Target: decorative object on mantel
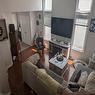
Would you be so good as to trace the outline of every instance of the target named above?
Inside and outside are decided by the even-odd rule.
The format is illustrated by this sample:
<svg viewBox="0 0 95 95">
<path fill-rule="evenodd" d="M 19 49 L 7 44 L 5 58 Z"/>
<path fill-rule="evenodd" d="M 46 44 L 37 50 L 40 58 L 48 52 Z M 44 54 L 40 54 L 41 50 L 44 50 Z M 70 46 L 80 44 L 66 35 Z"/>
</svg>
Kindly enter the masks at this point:
<svg viewBox="0 0 95 95">
<path fill-rule="evenodd" d="M 39 21 L 37 19 L 36 23 L 37 27 L 39 25 Z"/>
<path fill-rule="evenodd" d="M 90 27 L 89 31 L 92 32 L 94 32 L 95 34 L 95 18 L 92 18 L 91 20 Z"/>
</svg>

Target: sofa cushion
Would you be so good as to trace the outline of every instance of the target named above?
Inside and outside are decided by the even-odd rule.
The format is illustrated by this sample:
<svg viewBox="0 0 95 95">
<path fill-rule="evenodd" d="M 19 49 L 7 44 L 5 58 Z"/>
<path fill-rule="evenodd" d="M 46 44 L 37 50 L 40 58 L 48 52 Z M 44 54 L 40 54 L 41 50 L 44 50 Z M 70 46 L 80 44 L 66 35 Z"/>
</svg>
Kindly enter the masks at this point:
<svg viewBox="0 0 95 95">
<path fill-rule="evenodd" d="M 39 54 L 37 53 L 33 55 L 28 58 L 27 60 L 31 62 L 36 65 L 38 61 L 40 58 Z"/>
<path fill-rule="evenodd" d="M 63 83 L 63 77 L 62 77 L 55 73 L 51 70 L 49 68 L 45 68 L 46 72 L 54 79 L 61 84 Z"/>
<path fill-rule="evenodd" d="M 45 86 L 49 92 L 53 94 L 54 95 L 59 95 L 57 94 L 60 87 L 61 90 L 62 89 L 64 88 L 59 84 L 61 83 L 59 83 L 50 76 L 48 75 L 44 69 L 38 69 L 37 72 L 37 77 L 41 82 L 41 83 L 45 84 Z"/>
<path fill-rule="evenodd" d="M 45 76 L 47 76 L 46 70 L 44 69 L 40 69 L 36 70 L 37 77 L 39 77 L 43 79 L 45 79 Z"/>
<path fill-rule="evenodd" d="M 85 87 L 86 82 L 88 77 L 88 75 L 87 71 L 83 71 L 85 72 L 82 72 L 78 82 L 79 85 Z"/>
<path fill-rule="evenodd" d="M 28 61 L 27 61 L 23 63 L 23 69 L 26 68 L 27 68 L 34 73 L 36 73 L 36 69 L 38 69 L 37 66 L 35 66 L 32 62 Z"/>
<path fill-rule="evenodd" d="M 90 93 L 95 93 L 95 71 L 93 71 L 93 73 L 92 71 L 88 77 L 85 87 L 85 91 L 92 92 Z"/>
</svg>

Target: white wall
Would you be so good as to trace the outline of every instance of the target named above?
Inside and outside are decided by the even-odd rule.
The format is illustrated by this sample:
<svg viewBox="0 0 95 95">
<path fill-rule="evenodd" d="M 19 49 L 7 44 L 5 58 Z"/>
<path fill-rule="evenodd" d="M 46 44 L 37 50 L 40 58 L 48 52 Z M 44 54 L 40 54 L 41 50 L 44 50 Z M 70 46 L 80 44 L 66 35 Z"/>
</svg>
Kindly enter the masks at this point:
<svg viewBox="0 0 95 95">
<path fill-rule="evenodd" d="M 0 14 L 3 10 L 3 4 L 2 1 L 4 0 L 0 0 Z"/>
<path fill-rule="evenodd" d="M 75 14 L 76 2 L 76 0 L 53 0 L 52 2 L 53 6 L 52 4 L 53 9 L 52 7 L 53 12 L 52 12 L 54 17 L 57 16 L 55 17 L 69 18 L 74 18 Z"/>
<path fill-rule="evenodd" d="M 8 40 L 0 41 L 0 95 L 3 95 L 3 93 L 9 93 L 10 91 L 8 81 L 8 72 L 7 71 L 10 66 L 12 66 L 13 62 L 12 64 L 12 59 L 10 50 L 10 46 L 9 39 Z M 5 19 L 7 24 L 7 31 L 8 29 L 8 24 L 15 22 L 14 21 L 13 17 L 15 16 L 10 14 L 11 13 L 6 14 L 4 13 L 0 13 L 0 19 Z"/>
<path fill-rule="evenodd" d="M 5 94 L 10 92 L 8 81 L 8 72 L 7 72 L 9 67 L 11 67 L 13 63 L 12 62 L 11 54 L 10 49 L 10 47 L 9 40 L 3 40 L 5 41 L 0 41 L 0 93 L 3 93 L 1 94 L 0 95 L 5 95 Z"/>
<path fill-rule="evenodd" d="M 8 12 L 17 12 L 30 11 L 37 11 L 35 10 L 39 11 L 37 10 L 42 10 L 42 0 L 2 0 L 3 8 L 2 6 L 3 10 L 3 11 Z M 0 0 L 0 2 L 1 2 L 1 1 Z"/>
</svg>

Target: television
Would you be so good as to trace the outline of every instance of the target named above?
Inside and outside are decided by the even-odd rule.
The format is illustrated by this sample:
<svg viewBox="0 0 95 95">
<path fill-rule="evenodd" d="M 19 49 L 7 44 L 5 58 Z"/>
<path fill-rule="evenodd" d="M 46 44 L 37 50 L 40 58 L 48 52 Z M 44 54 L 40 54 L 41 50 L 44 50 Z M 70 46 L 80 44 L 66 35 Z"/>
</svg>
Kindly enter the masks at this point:
<svg viewBox="0 0 95 95">
<path fill-rule="evenodd" d="M 61 18 L 53 17 L 52 16 L 51 25 L 51 33 L 56 35 L 60 36 L 71 39 L 72 36 L 73 26 L 74 19 Z"/>
</svg>

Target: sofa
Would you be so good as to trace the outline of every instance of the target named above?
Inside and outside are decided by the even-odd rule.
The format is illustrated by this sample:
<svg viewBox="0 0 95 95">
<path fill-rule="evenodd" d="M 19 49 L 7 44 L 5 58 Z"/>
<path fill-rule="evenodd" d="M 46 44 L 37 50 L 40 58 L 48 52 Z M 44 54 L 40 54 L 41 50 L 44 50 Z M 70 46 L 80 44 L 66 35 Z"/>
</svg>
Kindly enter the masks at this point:
<svg viewBox="0 0 95 95">
<path fill-rule="evenodd" d="M 36 95 L 95 95 L 95 94 L 91 94 L 94 93 L 95 82 L 95 71 L 93 74 L 93 70 L 88 68 L 87 67 L 82 65 L 83 64 L 77 64 L 76 68 L 75 66 L 75 71 L 69 81 L 70 82 L 66 82 L 63 78 L 56 74 L 52 71 L 50 69 L 44 68 L 41 67 L 42 66 L 38 66 L 38 62 L 40 58 L 38 54 L 36 54 L 32 56 L 27 59 L 22 65 L 23 79 L 26 84 L 35 92 L 38 94 Z M 68 85 L 68 84 L 76 82 L 73 80 L 75 80 L 75 76 L 77 75 L 80 70 L 81 70 L 81 73 L 85 71 L 87 71 L 87 72 L 90 77 L 88 78 L 86 83 L 84 84 L 86 85 L 83 89 L 83 86 L 79 91 L 75 92 L 71 91 L 73 90 L 69 88 Z M 76 83 L 77 85 L 78 80 Z M 94 74 L 94 77 L 91 76 L 93 76 Z M 93 88 L 92 86 L 93 83 Z M 38 68 L 40 67 L 42 68 Z M 92 71 L 92 75 L 91 73 Z"/>
<path fill-rule="evenodd" d="M 31 89 L 37 93 L 37 95 L 61 95 L 66 94 L 64 95 L 69 95 L 69 93 L 73 93 L 67 88 L 67 82 L 62 79 L 64 78 L 62 78 L 48 69 L 44 68 L 46 69 L 42 68 L 39 68 L 36 66 L 37 62 L 38 59 L 39 61 L 39 57 L 33 57 L 36 56 L 37 56 L 37 54 L 33 56 L 27 59 L 22 65 L 23 77 L 24 81 Z"/>
</svg>

